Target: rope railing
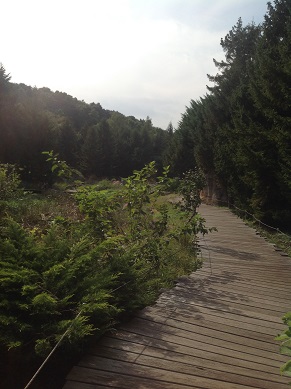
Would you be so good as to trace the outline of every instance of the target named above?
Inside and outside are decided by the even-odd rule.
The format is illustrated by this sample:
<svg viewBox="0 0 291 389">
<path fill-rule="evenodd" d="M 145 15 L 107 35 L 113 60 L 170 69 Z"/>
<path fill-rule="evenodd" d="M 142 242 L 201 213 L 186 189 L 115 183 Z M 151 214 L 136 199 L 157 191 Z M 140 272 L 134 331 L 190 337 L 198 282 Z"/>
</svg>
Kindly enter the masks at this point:
<svg viewBox="0 0 291 389">
<path fill-rule="evenodd" d="M 76 320 L 81 314 L 84 310 L 85 309 L 81 309 L 75 317 L 76 318 L 73 318 L 71 323 L 67 330 L 65 331 L 58 341 L 49 354 L 37 370 L 31 379 L 25 387 L 24 389 L 28 389 L 39 374 L 49 360 L 55 352 L 62 342 L 67 335 L 68 335 L 74 324 L 74 320 Z M 125 283 L 112 290 L 111 293 L 113 293 L 120 289 L 121 289 L 130 283 L 134 281 L 130 280 Z M 175 252 L 177 253 L 180 251 L 178 250 Z"/>
<path fill-rule="evenodd" d="M 59 340 L 33 376 L 24 389 L 28 389 L 41 371 L 46 364 L 69 333 L 74 325 L 74 321 L 80 316 L 84 309 L 81 309 L 77 314 L 66 331 L 62 335 Z M 216 203 L 222 203 L 227 204 L 228 208 L 234 208 L 239 211 L 245 214 L 250 216 L 257 222 L 261 225 L 274 230 L 281 234 L 291 238 L 291 236 L 279 230 L 279 228 L 276 228 L 265 223 L 260 220 L 254 215 L 249 212 L 238 207 L 234 204 L 225 201 L 219 200 L 215 200 Z M 212 276 L 212 261 L 209 248 L 206 241 L 204 235 L 202 238 L 208 252 L 208 258 L 210 266 L 211 274 Z M 129 281 L 119 286 L 110 293 L 112 293 L 124 287 L 132 281 Z M 210 205 L 216 205 L 212 202 L 212 204 L 206 203 Z"/>
<path fill-rule="evenodd" d="M 51 357 L 53 355 L 64 339 L 69 333 L 74 325 L 74 321 L 79 317 L 84 310 L 84 308 L 82 308 L 72 320 L 71 324 L 70 325 L 67 329 L 62 335 L 59 340 L 56 344 L 43 362 L 37 370 L 36 372 L 28 383 L 25 387 L 24 389 L 28 389 Z M 131 282 L 131 280 L 119 286 L 110 293 L 113 293 L 120 289 L 124 287 Z"/>
<path fill-rule="evenodd" d="M 261 225 L 277 232 L 289 238 L 291 238 L 291 236 L 283 232 L 278 228 L 271 226 L 265 223 L 259 219 L 257 217 L 246 210 L 240 208 L 236 206 L 236 205 L 226 201 L 220 200 L 215 200 L 215 203 L 222 203 L 227 205 L 227 207 L 231 209 L 234 208 L 244 214 L 246 219 L 246 215 L 248 215 L 251 217 L 261 226 Z M 213 201 L 209 204 L 209 202 L 206 203 L 210 205 L 215 205 Z"/>
<path fill-rule="evenodd" d="M 28 389 L 34 381 L 44 367 L 55 352 L 62 342 L 67 335 L 68 335 L 74 324 L 74 320 L 76 320 L 81 314 L 84 310 L 85 309 L 81 309 L 73 319 L 70 325 L 60 338 L 49 354 L 37 370 L 31 379 L 25 387 L 24 389 Z M 111 293 L 113 293 L 120 289 L 121 289 L 130 283 L 134 281 L 130 280 L 125 283 L 112 290 Z M 211 258 L 209 258 L 210 260 L 210 268 L 211 266 Z M 175 252 L 177 253 L 180 251 L 178 250 Z"/>
<path fill-rule="evenodd" d="M 73 325 L 74 321 L 72 321 L 72 322 L 68 328 L 65 332 L 61 337 L 49 354 L 41 365 L 28 383 L 25 387 L 24 389 L 28 389 L 35 379 L 51 357 L 62 342 L 63 340 L 70 331 Z M 81 314 L 83 310 L 80 310 L 79 312 L 73 320 L 76 320 Z"/>
</svg>

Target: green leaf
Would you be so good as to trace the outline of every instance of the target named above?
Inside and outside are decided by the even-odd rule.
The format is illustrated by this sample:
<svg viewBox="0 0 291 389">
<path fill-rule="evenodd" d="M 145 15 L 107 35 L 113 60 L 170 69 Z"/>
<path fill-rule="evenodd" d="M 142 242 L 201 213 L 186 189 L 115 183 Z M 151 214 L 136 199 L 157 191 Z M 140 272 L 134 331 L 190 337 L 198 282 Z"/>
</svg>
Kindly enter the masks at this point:
<svg viewBox="0 0 291 389">
<path fill-rule="evenodd" d="M 285 325 L 288 325 L 286 326 L 291 327 L 291 312 L 287 312 L 283 317 L 282 319 Z M 290 331 L 290 328 L 289 329 Z"/>
<path fill-rule="evenodd" d="M 280 350 L 281 354 L 285 354 L 286 355 L 291 356 L 291 347 L 284 345 L 281 347 L 280 346 Z"/>
<path fill-rule="evenodd" d="M 291 312 L 287 312 L 283 317 L 282 319 L 285 320 L 291 320 Z"/>
<path fill-rule="evenodd" d="M 37 354 L 44 357 L 48 355 L 52 348 L 52 347 L 48 339 L 37 339 L 35 345 L 35 350 L 36 354 Z"/>
<path fill-rule="evenodd" d="M 42 313 L 50 313 L 55 311 L 57 303 L 56 299 L 52 297 L 52 296 L 45 292 L 35 296 L 32 301 L 32 304 L 34 308 L 35 312 Z"/>
<path fill-rule="evenodd" d="M 282 366 L 280 370 L 282 374 L 287 375 L 285 376 L 291 377 L 291 360 L 290 360 Z"/>
<path fill-rule="evenodd" d="M 291 339 L 289 336 L 288 339 L 284 340 L 286 341 L 281 342 L 281 346 L 284 346 L 291 347 Z"/>
<path fill-rule="evenodd" d="M 283 341 L 290 338 L 288 337 L 290 336 L 286 335 L 286 333 L 283 333 L 279 335 L 274 339 L 278 341 Z"/>
<path fill-rule="evenodd" d="M 14 348 L 20 347 L 22 343 L 19 341 L 11 341 L 10 343 L 9 341 L 8 350 L 10 350 Z"/>
</svg>

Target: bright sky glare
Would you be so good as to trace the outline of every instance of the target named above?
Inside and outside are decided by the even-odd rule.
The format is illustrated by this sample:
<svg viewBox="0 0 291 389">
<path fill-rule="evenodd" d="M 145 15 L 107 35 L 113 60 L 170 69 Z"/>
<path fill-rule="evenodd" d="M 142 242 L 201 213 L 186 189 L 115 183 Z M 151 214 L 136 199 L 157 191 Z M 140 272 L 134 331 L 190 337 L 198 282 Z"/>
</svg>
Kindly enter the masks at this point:
<svg viewBox="0 0 291 389">
<path fill-rule="evenodd" d="M 165 129 L 170 121 L 176 126 L 191 99 L 197 99 L 206 93 L 207 73 L 216 74 L 212 59 L 223 59 L 220 42 L 241 16 L 244 24 L 252 23 L 261 23 L 267 10 L 267 0 L 24 0 L 9 0 L 1 4 L 0 43 L 1 60 L 6 70 L 12 77 L 12 82 L 62 91 L 87 102 L 99 102 L 104 108 L 145 119 L 148 115 L 152 120 L 154 125 Z"/>
</svg>

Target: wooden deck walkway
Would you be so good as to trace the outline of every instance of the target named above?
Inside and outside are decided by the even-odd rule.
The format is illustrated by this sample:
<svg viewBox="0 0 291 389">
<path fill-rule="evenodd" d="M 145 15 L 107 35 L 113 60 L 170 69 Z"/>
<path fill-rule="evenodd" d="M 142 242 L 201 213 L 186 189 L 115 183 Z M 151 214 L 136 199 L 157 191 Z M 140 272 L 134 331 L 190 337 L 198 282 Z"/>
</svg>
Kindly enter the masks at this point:
<svg viewBox="0 0 291 389">
<path fill-rule="evenodd" d="M 284 328 L 280 317 L 291 308 L 291 260 L 275 250 L 273 246 L 267 242 L 228 210 L 210 206 L 202 205 L 199 212 L 206 218 L 208 226 L 216 226 L 218 230 L 201 239 L 202 254 L 207 260 L 202 269 L 187 277 L 183 277 L 174 288 L 162 294 L 155 305 L 142 310 L 130 323 L 124 325 L 114 334 L 105 336 L 71 371 L 68 375 L 64 389 L 130 388 L 135 389 L 187 389 L 191 388 L 226 389 L 247 389 L 251 388 L 272 389 L 287 388 L 290 379 L 280 376 L 279 368 L 288 358 L 280 355 L 278 342 L 273 339 Z"/>
</svg>

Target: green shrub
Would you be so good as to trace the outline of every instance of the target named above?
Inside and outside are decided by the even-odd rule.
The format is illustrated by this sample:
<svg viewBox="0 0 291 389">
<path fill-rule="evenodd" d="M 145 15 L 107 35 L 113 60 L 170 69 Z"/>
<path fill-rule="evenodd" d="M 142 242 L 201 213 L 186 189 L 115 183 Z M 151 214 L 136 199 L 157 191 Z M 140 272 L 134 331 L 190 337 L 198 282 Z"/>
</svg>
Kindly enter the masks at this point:
<svg viewBox="0 0 291 389">
<path fill-rule="evenodd" d="M 16 195 L 20 192 L 18 192 L 20 184 L 21 183 L 19 174 L 16 169 L 15 165 L 5 164 L 0 164 L 0 200 L 7 200 L 17 196 Z"/>
<path fill-rule="evenodd" d="M 18 347 L 29 343 L 36 353 L 46 354 L 67 330 L 63 345 L 77 347 L 83 339 L 92 334 L 101 334 L 118 320 L 122 314 L 127 314 L 154 302 L 161 288 L 171 286 L 177 277 L 196 269 L 201 264 L 197 259 L 196 233 L 200 232 L 207 233 L 203 221 L 196 212 L 197 187 L 190 181 L 184 185 L 181 204 L 177 207 L 167 201 L 161 201 L 161 196 L 167 183 L 168 168 L 165 169 L 161 177 L 156 177 L 156 168 L 153 162 L 126 179 L 123 187 L 116 190 L 111 189 L 101 190 L 96 186 L 86 186 L 79 188 L 76 197 L 81 213 L 78 220 L 68 218 L 63 215 L 56 216 L 50 207 L 49 220 L 39 228 L 39 224 L 33 226 L 22 219 L 17 222 L 11 218 L 3 218 L 0 227 L 0 342 L 8 348 Z"/>
<path fill-rule="evenodd" d="M 281 353 L 290 357 L 291 357 L 291 312 L 288 312 L 284 315 L 283 320 L 284 324 L 288 327 L 287 328 L 281 335 L 279 335 L 276 339 L 281 342 L 281 346 L 280 349 Z M 288 360 L 281 368 L 281 373 L 289 377 L 291 377 L 291 360 Z"/>
<path fill-rule="evenodd" d="M 86 335 L 90 334 L 98 327 L 100 332 L 116 314 L 117 309 L 110 305 L 110 292 L 115 276 L 110 274 L 104 265 L 104 250 L 93 244 L 88 237 L 79 237 L 68 234 L 68 230 L 62 226 L 53 224 L 51 228 L 40 238 L 36 238 L 17 223 L 9 219 L 4 221 L 0 230 L 0 255 L 1 259 L 0 280 L 0 304 L 1 308 L 0 325 L 0 342 L 10 348 L 29 342 L 34 344 L 36 351 L 47 349 L 49 344 L 52 346 L 71 324 L 70 337 L 75 344 Z M 75 332 L 74 328 L 77 312 L 82 312 Z"/>
</svg>

